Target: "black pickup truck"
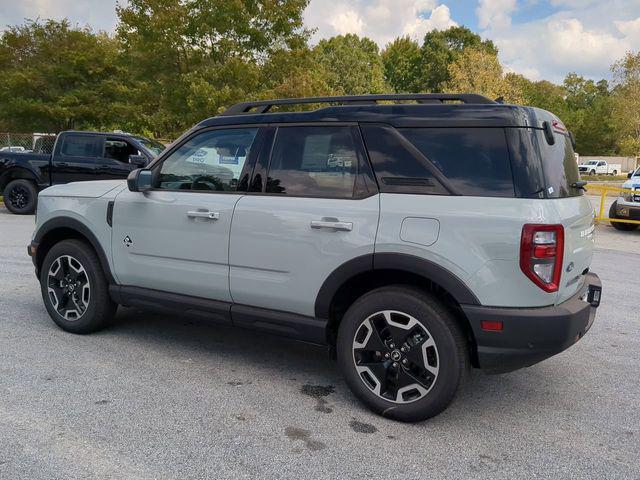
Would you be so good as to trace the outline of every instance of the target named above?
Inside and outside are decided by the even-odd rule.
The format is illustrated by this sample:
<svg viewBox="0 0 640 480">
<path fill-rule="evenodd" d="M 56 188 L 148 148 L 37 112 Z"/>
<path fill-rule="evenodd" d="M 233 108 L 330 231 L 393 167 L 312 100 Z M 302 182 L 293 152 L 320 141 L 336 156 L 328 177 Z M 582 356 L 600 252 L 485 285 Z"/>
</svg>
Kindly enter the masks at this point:
<svg viewBox="0 0 640 480">
<path fill-rule="evenodd" d="M 139 136 L 121 133 L 109 133 L 74 131 L 66 131 L 60 133 L 57 137 L 51 154 L 27 152 L 18 152 L 0 151 L 0 192 L 3 192 L 5 207 L 14 214 L 27 214 L 35 212 L 38 191 L 52 185 L 78 181 L 126 178 L 132 170 L 145 166 L 165 148 L 158 142 Z"/>
</svg>

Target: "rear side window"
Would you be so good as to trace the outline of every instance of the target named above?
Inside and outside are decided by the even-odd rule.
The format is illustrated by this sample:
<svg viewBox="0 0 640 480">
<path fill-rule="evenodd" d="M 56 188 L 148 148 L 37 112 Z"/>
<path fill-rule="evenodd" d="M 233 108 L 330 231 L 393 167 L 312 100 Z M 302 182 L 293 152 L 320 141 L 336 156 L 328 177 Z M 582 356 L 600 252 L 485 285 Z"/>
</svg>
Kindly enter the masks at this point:
<svg viewBox="0 0 640 480">
<path fill-rule="evenodd" d="M 446 178 L 455 188 L 457 193 L 470 196 L 497 197 L 515 197 L 514 184 L 505 133 L 503 128 L 403 128 L 399 130 Z"/>
<path fill-rule="evenodd" d="M 97 139 L 94 137 L 83 135 L 67 135 L 64 139 L 60 153 L 65 156 L 86 157 L 98 157 L 97 146 Z"/>
<path fill-rule="evenodd" d="M 583 195 L 583 190 L 571 186 L 580 180 L 578 165 L 572 145 L 571 139 L 568 135 L 554 131 L 555 144 L 549 145 L 542 130 L 537 130 L 538 143 L 540 147 L 546 194 L 547 198 L 563 198 Z"/>
<path fill-rule="evenodd" d="M 428 194 L 449 194 L 448 190 L 444 187 L 437 177 L 434 166 L 430 165 L 423 155 L 404 138 L 393 127 L 373 125 L 362 125 L 361 128 L 369 156 L 381 191 L 387 193 Z"/>
<path fill-rule="evenodd" d="M 277 194 L 338 198 L 353 198 L 361 163 L 355 138 L 351 126 L 297 126 L 278 128 L 271 157 L 266 188 L 266 193 Z"/>
</svg>

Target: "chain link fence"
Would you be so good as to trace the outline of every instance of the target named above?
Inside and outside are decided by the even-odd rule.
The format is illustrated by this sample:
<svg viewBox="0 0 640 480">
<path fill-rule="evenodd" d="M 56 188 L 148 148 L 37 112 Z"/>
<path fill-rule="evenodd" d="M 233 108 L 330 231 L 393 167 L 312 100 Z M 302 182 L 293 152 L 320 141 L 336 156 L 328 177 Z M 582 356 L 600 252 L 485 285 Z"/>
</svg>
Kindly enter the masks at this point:
<svg viewBox="0 0 640 480">
<path fill-rule="evenodd" d="M 31 152 L 41 154 L 51 154 L 55 143 L 56 135 L 48 133 L 0 133 L 0 152 L 6 151 L 15 152 Z"/>
</svg>

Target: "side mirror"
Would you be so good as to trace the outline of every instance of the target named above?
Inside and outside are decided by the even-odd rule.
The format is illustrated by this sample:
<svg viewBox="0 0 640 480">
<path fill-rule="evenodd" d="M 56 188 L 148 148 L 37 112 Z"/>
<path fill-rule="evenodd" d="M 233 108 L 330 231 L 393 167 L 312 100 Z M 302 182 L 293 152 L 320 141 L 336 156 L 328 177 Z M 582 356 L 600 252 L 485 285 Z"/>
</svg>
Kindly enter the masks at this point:
<svg viewBox="0 0 640 480">
<path fill-rule="evenodd" d="M 632 178 L 632 177 L 634 173 L 633 170 L 631 173 L 630 171 L 627 175 L 628 180 L 629 179 Z"/>
<path fill-rule="evenodd" d="M 153 173 L 151 170 L 141 169 L 137 169 L 129 173 L 127 180 L 128 189 L 133 192 L 144 192 L 152 188 L 152 179 Z"/>
<path fill-rule="evenodd" d="M 135 166 L 140 167 L 144 167 L 148 164 L 148 160 L 146 156 L 142 155 L 130 155 L 129 158 L 129 163 Z"/>
</svg>

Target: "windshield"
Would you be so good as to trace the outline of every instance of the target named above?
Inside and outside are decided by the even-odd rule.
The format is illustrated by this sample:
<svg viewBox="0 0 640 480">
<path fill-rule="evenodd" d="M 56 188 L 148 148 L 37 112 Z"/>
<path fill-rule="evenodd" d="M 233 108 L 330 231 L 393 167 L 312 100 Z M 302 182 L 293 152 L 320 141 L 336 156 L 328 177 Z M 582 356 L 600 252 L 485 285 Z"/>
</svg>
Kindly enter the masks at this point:
<svg viewBox="0 0 640 480">
<path fill-rule="evenodd" d="M 597 161 L 590 161 L 585 164 L 587 165 L 597 165 Z"/>
<path fill-rule="evenodd" d="M 154 157 L 159 155 L 166 148 L 163 144 L 155 140 L 153 140 L 143 137 L 135 137 L 138 142 L 149 151 L 153 154 Z"/>
</svg>

